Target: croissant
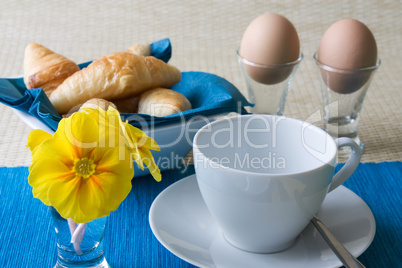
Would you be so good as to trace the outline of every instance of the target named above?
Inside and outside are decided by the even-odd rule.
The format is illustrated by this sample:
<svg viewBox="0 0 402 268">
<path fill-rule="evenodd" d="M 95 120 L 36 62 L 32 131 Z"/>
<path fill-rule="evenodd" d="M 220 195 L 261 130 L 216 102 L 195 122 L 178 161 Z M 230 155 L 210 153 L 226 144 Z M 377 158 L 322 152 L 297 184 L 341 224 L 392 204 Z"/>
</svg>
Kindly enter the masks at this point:
<svg viewBox="0 0 402 268">
<path fill-rule="evenodd" d="M 31 43 L 25 48 L 24 65 L 24 83 L 28 89 L 35 88 L 42 88 L 47 95 L 49 96 L 53 90 L 57 88 L 67 77 L 80 70 L 79 66 L 77 64 L 63 56 L 54 52 L 39 44 Z"/>
<path fill-rule="evenodd" d="M 141 56 L 150 56 L 152 51 L 152 49 L 149 43 L 137 43 L 135 44 L 134 44 L 127 49 L 126 52 Z"/>
<path fill-rule="evenodd" d="M 140 56 L 125 52 L 117 52 L 103 57 L 93 62 L 87 67 L 75 73 L 69 77 L 56 89 L 52 93 L 49 98 L 56 110 L 61 114 L 68 112 L 73 107 L 82 103 L 91 98 L 100 98 L 110 100 L 136 96 L 149 89 L 157 87 L 170 87 L 177 83 L 181 80 L 181 73 L 177 68 L 151 56 L 147 57 Z"/>
</svg>

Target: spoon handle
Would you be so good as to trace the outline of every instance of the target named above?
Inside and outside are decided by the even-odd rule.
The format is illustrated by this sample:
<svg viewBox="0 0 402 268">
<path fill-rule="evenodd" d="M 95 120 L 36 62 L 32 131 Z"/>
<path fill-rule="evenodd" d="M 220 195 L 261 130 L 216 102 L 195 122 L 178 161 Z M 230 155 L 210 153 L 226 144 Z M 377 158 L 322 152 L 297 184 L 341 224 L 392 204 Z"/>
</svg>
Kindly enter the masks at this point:
<svg viewBox="0 0 402 268">
<path fill-rule="evenodd" d="M 365 266 L 361 263 L 342 245 L 329 230 L 315 215 L 311 221 L 315 227 L 319 232 L 330 247 L 337 256 L 347 268 L 364 268 Z"/>
</svg>

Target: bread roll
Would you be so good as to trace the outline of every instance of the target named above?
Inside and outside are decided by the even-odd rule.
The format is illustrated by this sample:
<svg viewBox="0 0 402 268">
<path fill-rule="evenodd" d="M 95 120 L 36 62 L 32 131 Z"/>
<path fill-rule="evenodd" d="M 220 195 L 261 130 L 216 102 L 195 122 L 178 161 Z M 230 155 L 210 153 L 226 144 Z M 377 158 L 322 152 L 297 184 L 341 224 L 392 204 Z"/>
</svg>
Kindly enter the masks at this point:
<svg viewBox="0 0 402 268">
<path fill-rule="evenodd" d="M 137 113 L 138 107 L 138 101 L 139 97 L 137 96 L 135 97 L 130 97 L 123 99 L 112 100 L 112 102 L 116 105 L 117 109 L 120 113 Z"/>
<path fill-rule="evenodd" d="M 126 52 L 141 56 L 150 56 L 152 51 L 152 49 L 149 43 L 137 43 L 129 47 L 126 51 Z"/>
<path fill-rule="evenodd" d="M 84 103 L 81 107 L 85 107 L 97 109 L 95 108 L 98 106 L 104 110 L 107 111 L 109 107 L 110 106 L 116 109 L 117 109 L 116 105 L 113 103 L 103 99 L 97 98 L 92 98 Z"/>
<path fill-rule="evenodd" d="M 155 89 L 147 91 L 140 95 L 138 107 L 138 113 L 147 114 L 154 116 L 161 117 L 188 110 L 192 108 L 191 104 L 187 98 L 182 94 L 173 90 L 164 88 L 155 88 Z"/>
<path fill-rule="evenodd" d="M 47 95 L 49 96 L 53 90 L 57 88 L 67 77 L 80 70 L 79 66 L 77 64 L 63 56 L 54 52 L 39 44 L 31 43 L 25 48 L 24 65 L 24 83 L 28 89 L 35 88 L 42 88 Z"/>
<path fill-rule="evenodd" d="M 110 100 L 136 96 L 147 90 L 157 87 L 170 87 L 177 83 L 181 80 L 181 73 L 177 68 L 151 56 L 147 57 L 140 56 L 125 52 L 118 52 L 103 57 L 93 62 L 87 67 L 75 73 L 69 77 L 56 89 L 52 93 L 49 98 L 56 110 L 61 114 L 68 112 L 71 108 L 92 98 L 100 98 Z"/>
</svg>

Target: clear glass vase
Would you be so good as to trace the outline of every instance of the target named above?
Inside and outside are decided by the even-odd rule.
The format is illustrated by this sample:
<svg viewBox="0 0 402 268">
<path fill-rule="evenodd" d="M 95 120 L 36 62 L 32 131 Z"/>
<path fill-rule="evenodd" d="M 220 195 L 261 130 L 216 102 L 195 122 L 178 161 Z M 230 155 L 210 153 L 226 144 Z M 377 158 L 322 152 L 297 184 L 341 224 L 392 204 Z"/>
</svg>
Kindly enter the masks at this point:
<svg viewBox="0 0 402 268">
<path fill-rule="evenodd" d="M 110 267 L 105 259 L 103 249 L 103 240 L 106 222 L 107 217 L 99 218 L 87 223 L 79 224 L 74 223 L 71 219 L 65 219 L 51 206 L 50 209 L 57 237 L 57 242 L 58 256 L 55 268 L 76 267 L 88 267 L 105 268 Z"/>
</svg>

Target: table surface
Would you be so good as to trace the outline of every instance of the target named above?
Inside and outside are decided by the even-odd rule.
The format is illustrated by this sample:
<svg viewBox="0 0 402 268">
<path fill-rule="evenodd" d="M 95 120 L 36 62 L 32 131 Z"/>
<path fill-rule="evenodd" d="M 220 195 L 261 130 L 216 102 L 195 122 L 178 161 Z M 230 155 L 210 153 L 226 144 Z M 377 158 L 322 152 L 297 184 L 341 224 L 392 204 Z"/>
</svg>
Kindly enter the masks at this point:
<svg viewBox="0 0 402 268">
<path fill-rule="evenodd" d="M 285 116 L 308 120 L 322 113 L 318 75 L 312 56 L 317 49 L 321 36 L 332 23 L 344 18 L 355 18 L 365 23 L 372 31 L 376 38 L 379 53 L 382 63 L 372 82 L 365 99 L 361 115 L 359 135 L 365 146 L 362 162 L 353 180 L 349 180 L 346 185 L 360 196 L 372 210 L 377 222 L 377 233 L 372 245 L 359 259 L 368 267 L 395 267 L 401 263 L 401 241 L 400 188 L 402 152 L 401 100 L 402 75 L 402 1 L 295 1 L 291 0 L 269 1 L 104 1 L 26 1 L 3 1 L 0 11 L 0 77 L 9 77 L 23 73 L 24 46 L 32 42 L 40 43 L 78 63 L 96 59 L 111 52 L 123 51 L 132 44 L 139 42 L 152 42 L 168 37 L 172 41 L 173 53 L 170 62 L 182 71 L 202 71 L 216 74 L 229 80 L 247 97 L 247 93 L 237 60 L 236 55 L 244 30 L 253 19 L 264 12 L 275 12 L 283 15 L 293 22 L 299 34 L 302 50 L 305 56 L 295 76 L 285 107 Z M 0 168 L 0 226 L 0 263 L 1 267 L 51 267 L 55 260 L 55 248 L 50 243 L 54 238 L 49 220 L 49 216 L 39 201 L 32 198 L 26 179 L 31 161 L 30 152 L 25 146 L 30 129 L 7 106 L 0 104 Z M 134 263 L 141 267 L 188 267 L 189 265 L 164 249 L 153 236 L 148 224 L 148 210 L 155 196 L 173 182 L 191 173 L 174 170 L 165 172 L 163 181 L 158 184 L 152 184 L 149 177 L 138 178 L 129 197 L 112 217 L 105 239 L 111 243 L 106 252 L 114 267 L 132 267 Z M 127 218 L 128 213 L 137 213 L 138 227 L 131 233 L 118 221 Z M 123 246 L 118 243 L 121 228 L 134 237 L 135 243 L 126 239 Z M 132 254 L 121 254 L 115 252 L 124 252 L 125 246 Z M 29 252 L 21 250 L 23 246 L 31 248 Z M 111 246 L 119 247 L 119 251 L 115 250 Z"/>
<path fill-rule="evenodd" d="M 24 46 L 32 42 L 39 43 L 79 63 L 96 59 L 111 52 L 122 51 L 136 42 L 151 42 L 170 37 L 174 51 L 170 62 L 182 71 L 203 71 L 213 73 L 223 77 L 231 82 L 247 97 L 247 93 L 237 60 L 236 53 L 244 31 L 249 23 L 260 14 L 267 12 L 275 12 L 283 15 L 293 22 L 299 34 L 302 50 L 305 56 L 295 76 L 285 107 L 285 115 L 304 120 L 308 120 L 321 114 L 321 97 L 317 70 L 312 57 L 325 30 L 333 23 L 344 18 L 354 18 L 362 21 L 371 29 L 377 41 L 378 49 L 382 63 L 372 82 L 365 99 L 361 116 L 359 135 L 366 146 L 362 162 L 402 161 L 402 125 L 400 121 L 402 114 L 401 104 L 402 72 L 402 1 L 294 1 L 290 0 L 270 1 L 127 1 L 65 1 L 61 3 L 53 1 L 3 1 L 0 11 L 0 77 L 7 77 L 23 73 Z M 30 128 L 14 115 L 10 108 L 0 104 L 0 166 L 28 166 L 31 160 L 29 151 L 24 147 Z"/>
<path fill-rule="evenodd" d="M 21 267 L 52 267 L 56 261 L 56 239 L 49 210 L 46 206 L 32 196 L 32 188 L 27 184 L 28 167 L 0 167 L 0 245 L 0 267 L 8 268 Z M 155 267 L 194 267 L 171 253 L 161 245 L 152 233 L 149 223 L 149 210 L 153 201 L 159 193 L 175 182 L 194 173 L 193 166 L 180 165 L 177 169 L 164 172 L 161 182 L 156 182 L 149 176 L 134 178 L 132 182 L 133 187 L 129 195 L 121 204 L 118 209 L 110 214 L 105 233 L 105 255 L 109 263 L 115 268 L 142 267 L 146 268 Z M 367 268 L 392 267 L 398 267 L 402 261 L 402 256 L 400 251 L 402 247 L 402 234 L 401 227 L 402 221 L 400 193 L 402 189 L 400 182 L 402 175 L 402 162 L 385 162 L 381 163 L 362 163 L 344 185 L 358 195 L 370 208 L 373 213 L 376 223 L 376 233 L 373 241 L 369 248 L 358 258 Z M 331 222 L 324 222 L 333 233 L 340 232 L 336 228 L 331 230 Z M 299 267 L 303 267 L 302 261 Z"/>
</svg>

